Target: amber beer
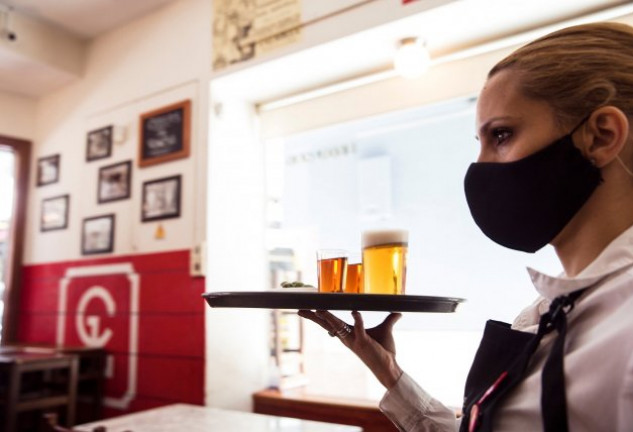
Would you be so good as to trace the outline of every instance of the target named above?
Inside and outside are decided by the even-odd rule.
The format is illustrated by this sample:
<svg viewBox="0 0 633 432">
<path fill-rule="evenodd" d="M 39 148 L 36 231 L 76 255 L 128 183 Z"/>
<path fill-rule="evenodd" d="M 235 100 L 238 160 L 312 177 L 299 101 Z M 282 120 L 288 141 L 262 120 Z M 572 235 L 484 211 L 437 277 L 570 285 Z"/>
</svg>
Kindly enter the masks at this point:
<svg viewBox="0 0 633 432">
<path fill-rule="evenodd" d="M 381 230 L 363 232 L 362 238 L 363 256 L 364 292 L 371 294 L 405 294 L 406 270 L 406 264 L 408 249 L 408 232 L 404 230 Z"/>
<path fill-rule="evenodd" d="M 330 250 L 319 250 L 317 254 L 318 288 L 319 292 L 328 293 L 338 293 L 343 292 L 345 282 L 347 267 L 347 257 L 344 251 Z"/>
<path fill-rule="evenodd" d="M 363 278 L 362 263 L 356 263 L 352 264 L 348 262 L 347 266 L 347 270 L 345 287 L 344 292 L 347 293 L 363 293 Z"/>
</svg>

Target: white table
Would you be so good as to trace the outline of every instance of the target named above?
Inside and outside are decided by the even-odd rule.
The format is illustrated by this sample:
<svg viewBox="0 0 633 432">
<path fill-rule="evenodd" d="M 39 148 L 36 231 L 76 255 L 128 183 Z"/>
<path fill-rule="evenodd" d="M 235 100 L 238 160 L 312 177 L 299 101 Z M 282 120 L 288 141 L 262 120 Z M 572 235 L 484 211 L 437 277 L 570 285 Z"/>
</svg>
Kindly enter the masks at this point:
<svg viewBox="0 0 633 432">
<path fill-rule="evenodd" d="M 340 432 L 363 432 L 360 427 L 319 422 L 233 411 L 187 404 L 175 404 L 167 406 L 81 425 L 75 426 L 75 429 L 88 432 L 98 426 L 105 426 L 108 432 L 172 432 L 176 431 L 199 432 Z"/>
</svg>

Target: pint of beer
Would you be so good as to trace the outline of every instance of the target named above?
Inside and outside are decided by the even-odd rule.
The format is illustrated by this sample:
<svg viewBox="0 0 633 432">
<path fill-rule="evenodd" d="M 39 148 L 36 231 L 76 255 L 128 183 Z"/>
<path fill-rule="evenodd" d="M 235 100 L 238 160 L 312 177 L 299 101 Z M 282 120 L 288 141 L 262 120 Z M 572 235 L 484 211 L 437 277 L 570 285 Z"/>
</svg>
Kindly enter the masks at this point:
<svg viewBox="0 0 633 432">
<path fill-rule="evenodd" d="M 318 291 L 326 293 L 339 293 L 343 292 L 345 284 L 347 268 L 347 254 L 345 250 L 327 249 L 317 251 Z"/>
<path fill-rule="evenodd" d="M 405 294 L 406 266 L 408 247 L 408 232 L 404 230 L 378 230 L 362 232 L 362 245 L 363 255 L 362 262 L 364 278 L 364 292 L 370 294 Z"/>
</svg>

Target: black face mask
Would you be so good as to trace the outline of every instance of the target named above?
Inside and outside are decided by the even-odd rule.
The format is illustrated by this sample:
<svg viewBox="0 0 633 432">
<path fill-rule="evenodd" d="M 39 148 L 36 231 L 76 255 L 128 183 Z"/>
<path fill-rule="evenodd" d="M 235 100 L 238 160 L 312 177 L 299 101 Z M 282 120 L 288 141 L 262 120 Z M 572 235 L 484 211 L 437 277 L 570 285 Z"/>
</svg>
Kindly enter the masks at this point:
<svg viewBox="0 0 633 432">
<path fill-rule="evenodd" d="M 568 134 L 545 148 L 517 161 L 505 163 L 496 163 L 484 162 L 471 164 L 466 174 L 464 182 L 466 197 L 473 218 L 484 234 L 497 243 L 512 249 L 533 253 L 552 241 L 562 230 L 585 203 L 602 180 L 600 170 L 587 160 L 574 145 L 571 135 L 584 121 Z"/>
</svg>

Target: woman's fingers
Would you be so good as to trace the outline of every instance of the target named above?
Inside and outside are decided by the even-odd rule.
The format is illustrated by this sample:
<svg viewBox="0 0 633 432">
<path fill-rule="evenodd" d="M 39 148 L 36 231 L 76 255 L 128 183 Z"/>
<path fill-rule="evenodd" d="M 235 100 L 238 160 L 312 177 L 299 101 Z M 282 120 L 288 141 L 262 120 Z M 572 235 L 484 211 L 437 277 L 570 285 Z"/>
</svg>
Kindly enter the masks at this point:
<svg viewBox="0 0 633 432">
<path fill-rule="evenodd" d="M 364 323 L 363 319 L 361 315 L 358 311 L 353 311 L 352 314 L 354 321 L 354 326 L 356 330 L 358 330 L 359 334 L 361 334 L 365 332 Z"/>
<path fill-rule="evenodd" d="M 383 326 L 384 324 L 385 328 L 391 331 L 396 322 L 402 317 L 402 313 L 390 313 L 385 319 L 382 324 Z"/>
<path fill-rule="evenodd" d="M 316 316 L 327 322 L 330 327 L 331 331 L 338 332 L 342 329 L 349 326 L 345 322 L 341 320 L 329 312 L 327 311 L 320 310 L 316 311 Z"/>
<path fill-rule="evenodd" d="M 314 312 L 310 310 L 299 310 L 298 315 L 302 317 L 310 320 L 316 323 L 329 332 L 332 333 L 332 328 L 330 324 L 325 320 Z"/>
<path fill-rule="evenodd" d="M 319 310 L 315 312 L 308 310 L 299 310 L 298 315 L 302 317 L 310 320 L 316 323 L 322 327 L 326 330 L 332 335 L 337 334 L 349 327 L 346 323 L 327 311 Z"/>
<path fill-rule="evenodd" d="M 353 328 L 329 312 L 322 310 L 318 310 L 314 312 L 310 310 L 299 310 L 297 315 L 310 320 L 316 323 L 326 330 L 327 330 L 330 336 L 338 336 L 342 341 L 353 333 Z"/>
</svg>

